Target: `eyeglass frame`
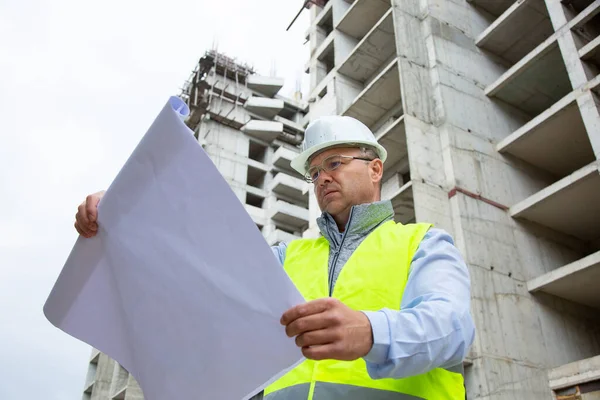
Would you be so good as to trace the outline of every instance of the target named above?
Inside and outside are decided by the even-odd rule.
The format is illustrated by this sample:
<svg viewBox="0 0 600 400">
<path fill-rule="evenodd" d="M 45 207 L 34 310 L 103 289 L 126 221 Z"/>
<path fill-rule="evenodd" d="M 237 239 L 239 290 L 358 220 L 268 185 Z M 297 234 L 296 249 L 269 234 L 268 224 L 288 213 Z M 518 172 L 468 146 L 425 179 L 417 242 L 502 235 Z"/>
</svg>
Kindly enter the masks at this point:
<svg viewBox="0 0 600 400">
<path fill-rule="evenodd" d="M 327 157 L 319 164 L 309 167 L 307 171 L 303 177 L 306 182 L 314 184 L 318 179 L 320 175 L 321 171 L 331 172 L 339 168 L 343 164 L 342 162 L 336 167 L 332 169 L 327 169 L 323 167 L 323 164 L 329 159 L 333 157 L 340 157 L 343 159 L 350 159 L 349 162 L 356 160 L 368 161 L 369 162 L 379 158 L 367 158 L 363 157 L 351 156 L 339 154 L 334 154 Z M 317 174 L 315 179 L 312 179 L 309 174 L 310 170 L 316 167 L 317 169 Z"/>
</svg>

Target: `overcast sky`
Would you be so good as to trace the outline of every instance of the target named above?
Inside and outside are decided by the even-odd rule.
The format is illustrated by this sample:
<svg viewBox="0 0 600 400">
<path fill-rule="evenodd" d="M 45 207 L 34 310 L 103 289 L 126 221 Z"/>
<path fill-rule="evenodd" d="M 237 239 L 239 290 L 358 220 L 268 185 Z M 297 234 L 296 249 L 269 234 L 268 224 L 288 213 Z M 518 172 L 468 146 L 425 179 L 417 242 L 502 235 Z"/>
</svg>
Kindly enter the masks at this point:
<svg viewBox="0 0 600 400">
<path fill-rule="evenodd" d="M 216 1 L 196 0 L 145 1 L 109 0 L 98 2 L 75 0 L 32 1 L 0 0 L 0 400 L 68 400 L 81 398 L 91 347 L 53 327 L 44 317 L 42 307 L 76 239 L 73 223 L 77 206 L 86 195 L 108 186 L 170 95 L 177 94 L 200 56 L 216 42 L 220 51 L 254 65 L 259 72 L 269 76 L 274 60 L 277 74 L 287 79 L 282 94 L 291 94 L 308 56 L 308 45 L 303 45 L 308 16 L 306 9 L 289 33 L 284 31 L 302 4 L 301 0 Z"/>
</svg>

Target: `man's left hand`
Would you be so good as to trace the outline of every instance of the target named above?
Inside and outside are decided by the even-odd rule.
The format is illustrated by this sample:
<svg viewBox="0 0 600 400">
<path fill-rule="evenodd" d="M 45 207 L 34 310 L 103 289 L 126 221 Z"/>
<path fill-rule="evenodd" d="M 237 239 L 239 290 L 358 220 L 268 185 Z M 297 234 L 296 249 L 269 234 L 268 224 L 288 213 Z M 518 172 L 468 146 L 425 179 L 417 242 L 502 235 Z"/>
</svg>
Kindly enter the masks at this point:
<svg viewBox="0 0 600 400">
<path fill-rule="evenodd" d="M 352 310 L 340 301 L 334 298 L 321 298 L 293 307 L 284 313 L 281 319 L 281 324 L 286 326 L 286 334 L 290 337 L 296 336 L 296 343 L 302 350 L 303 355 L 307 358 L 316 360 L 331 359 L 350 361 L 364 356 L 370 351 L 373 344 L 372 329 L 370 322 L 366 315 L 359 311 Z"/>
</svg>

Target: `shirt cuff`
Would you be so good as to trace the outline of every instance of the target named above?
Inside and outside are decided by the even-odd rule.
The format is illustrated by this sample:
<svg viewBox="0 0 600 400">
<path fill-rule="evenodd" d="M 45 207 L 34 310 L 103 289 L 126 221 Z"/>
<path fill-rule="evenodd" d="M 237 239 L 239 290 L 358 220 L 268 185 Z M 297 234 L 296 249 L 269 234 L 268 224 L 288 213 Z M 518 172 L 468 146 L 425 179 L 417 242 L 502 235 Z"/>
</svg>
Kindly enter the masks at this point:
<svg viewBox="0 0 600 400">
<path fill-rule="evenodd" d="M 373 346 L 367 355 L 362 358 L 369 363 L 378 364 L 382 364 L 387 362 L 390 345 L 390 330 L 388 320 L 386 314 L 382 311 L 362 311 L 368 318 L 372 327 L 373 339 Z"/>
</svg>

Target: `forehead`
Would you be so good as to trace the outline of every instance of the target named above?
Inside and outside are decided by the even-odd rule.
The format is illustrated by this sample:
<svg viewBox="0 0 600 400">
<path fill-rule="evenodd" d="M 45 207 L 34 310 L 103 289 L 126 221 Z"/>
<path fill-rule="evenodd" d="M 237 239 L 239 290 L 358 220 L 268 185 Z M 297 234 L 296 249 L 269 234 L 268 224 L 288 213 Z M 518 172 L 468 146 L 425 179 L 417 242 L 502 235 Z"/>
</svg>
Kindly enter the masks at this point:
<svg viewBox="0 0 600 400">
<path fill-rule="evenodd" d="M 330 156 L 335 155 L 350 155 L 354 156 L 360 153 L 360 149 L 356 147 L 338 147 L 334 148 L 330 148 L 319 153 L 315 156 L 309 161 L 309 166 L 313 166 L 321 163 L 325 159 Z"/>
</svg>

